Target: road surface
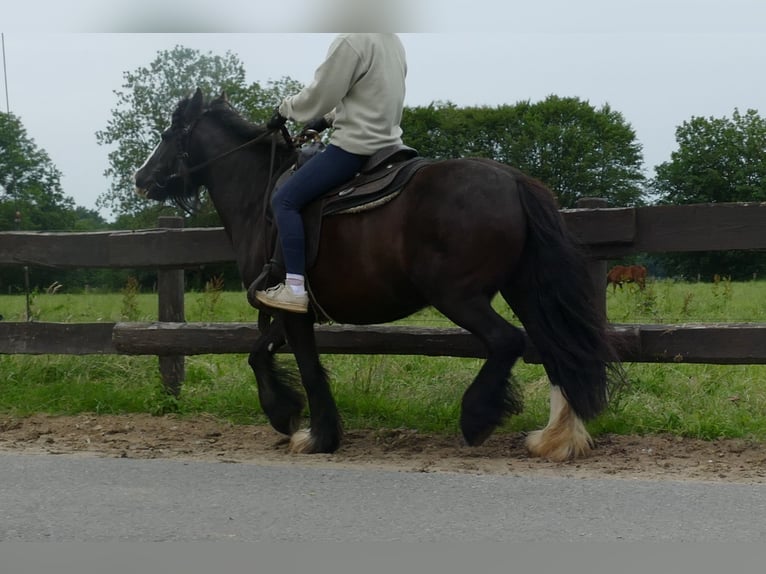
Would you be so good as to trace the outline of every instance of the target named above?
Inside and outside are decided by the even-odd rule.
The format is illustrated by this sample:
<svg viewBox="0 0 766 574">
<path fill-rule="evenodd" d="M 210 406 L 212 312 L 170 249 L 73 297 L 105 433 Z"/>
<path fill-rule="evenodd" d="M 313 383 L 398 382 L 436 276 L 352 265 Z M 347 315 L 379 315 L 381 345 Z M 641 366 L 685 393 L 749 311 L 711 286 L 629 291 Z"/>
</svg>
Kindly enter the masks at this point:
<svg viewBox="0 0 766 574">
<path fill-rule="evenodd" d="M 214 540 L 249 541 L 557 541 L 762 541 L 766 535 L 766 485 L 657 481 L 589 479 L 379 471 L 353 469 L 170 460 L 143 460 L 62 455 L 0 454 L 0 541 L 191 541 Z"/>
</svg>

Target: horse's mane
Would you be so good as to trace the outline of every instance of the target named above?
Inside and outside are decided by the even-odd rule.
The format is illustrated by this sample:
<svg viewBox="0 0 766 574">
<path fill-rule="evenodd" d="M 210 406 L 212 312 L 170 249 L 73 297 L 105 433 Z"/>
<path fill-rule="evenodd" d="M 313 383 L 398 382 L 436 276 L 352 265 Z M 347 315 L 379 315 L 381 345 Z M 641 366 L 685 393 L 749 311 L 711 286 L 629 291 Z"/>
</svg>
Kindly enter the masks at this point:
<svg viewBox="0 0 766 574">
<path fill-rule="evenodd" d="M 260 136 L 268 130 L 262 125 L 256 124 L 246 119 L 223 97 L 219 97 L 209 102 L 205 107 L 205 114 L 213 117 L 220 122 L 222 126 L 239 136 L 248 139 L 252 139 Z"/>
<path fill-rule="evenodd" d="M 212 117 L 221 124 L 221 126 L 241 137 L 251 139 L 255 138 L 265 133 L 267 130 L 265 126 L 253 123 L 242 116 L 231 104 L 226 98 L 224 94 L 203 104 L 203 114 Z M 172 115 L 172 121 L 173 125 L 183 125 L 186 110 L 191 101 L 192 97 L 186 97 L 179 102 Z"/>
</svg>

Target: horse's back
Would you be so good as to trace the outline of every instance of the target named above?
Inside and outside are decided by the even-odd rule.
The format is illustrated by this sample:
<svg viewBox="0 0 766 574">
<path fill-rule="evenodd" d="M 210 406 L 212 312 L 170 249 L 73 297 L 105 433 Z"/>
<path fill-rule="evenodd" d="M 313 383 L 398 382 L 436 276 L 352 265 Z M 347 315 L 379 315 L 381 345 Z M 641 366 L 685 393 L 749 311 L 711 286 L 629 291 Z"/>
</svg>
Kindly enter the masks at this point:
<svg viewBox="0 0 766 574">
<path fill-rule="evenodd" d="M 328 217 L 324 219 L 317 263 L 309 274 L 319 299 L 333 318 L 350 322 L 383 322 L 406 316 L 442 297 L 447 290 L 461 289 L 469 292 L 479 284 L 483 290 L 497 290 L 517 263 L 523 250 L 526 230 L 525 218 L 514 173 L 502 164 L 488 160 L 453 159 L 434 162 L 420 169 L 397 197 L 382 206 L 361 213 Z"/>
</svg>

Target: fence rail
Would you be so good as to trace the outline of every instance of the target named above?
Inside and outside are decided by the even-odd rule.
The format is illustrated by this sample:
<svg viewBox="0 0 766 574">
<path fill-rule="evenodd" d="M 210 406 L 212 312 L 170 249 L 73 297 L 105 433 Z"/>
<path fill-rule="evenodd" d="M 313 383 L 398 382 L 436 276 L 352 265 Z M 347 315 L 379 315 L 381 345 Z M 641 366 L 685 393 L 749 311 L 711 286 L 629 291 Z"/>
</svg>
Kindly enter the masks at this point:
<svg viewBox="0 0 766 574">
<path fill-rule="evenodd" d="M 69 233 L 0 232 L 0 265 L 25 265 L 61 268 L 156 268 L 161 271 L 158 279 L 159 323 L 30 323 L 0 322 L 0 354 L 147 354 L 160 356 L 160 372 L 169 391 L 176 393 L 183 378 L 184 356 L 205 353 L 248 353 L 258 334 L 257 326 L 247 323 L 185 323 L 183 305 L 183 269 L 234 260 L 234 253 L 222 228 L 180 229 L 181 218 L 160 218 L 160 229 L 111 232 Z M 562 211 L 567 225 L 588 248 L 592 258 L 590 271 L 605 301 L 605 260 L 638 253 L 679 252 L 729 250 L 766 250 L 766 203 L 710 204 L 632 208 L 606 208 L 597 199 L 582 203 L 589 207 Z M 766 324 L 754 323 L 721 324 L 705 323 L 673 325 L 615 325 L 615 337 L 619 338 L 622 360 L 640 362 L 686 362 L 724 364 L 766 364 Z M 484 352 L 475 337 L 458 328 L 419 328 L 395 326 L 337 326 L 320 326 L 316 334 L 321 353 L 446 355 L 464 357 L 482 357 Z M 536 363 L 536 353 L 531 344 L 525 359 Z"/>
<path fill-rule="evenodd" d="M 641 252 L 651 253 L 766 249 L 766 203 L 709 204 L 631 208 L 570 209 L 562 211 L 567 226 L 590 250 L 594 259 L 612 259 Z M 129 231 L 77 233 L 55 232 L 0 232 L 0 265 L 25 265 L 60 268 L 191 268 L 207 264 L 234 261 L 234 253 L 223 228 L 170 228 L 168 222 L 178 218 L 163 218 L 165 228 Z"/>
<path fill-rule="evenodd" d="M 40 354 L 106 355 L 111 354 L 176 356 L 249 353 L 259 334 L 257 326 L 251 323 L 158 322 L 140 323 L 11 323 L 0 324 L 0 354 Z M 631 362 L 673 362 L 721 364 L 766 364 L 766 323 L 700 323 L 699 324 L 613 325 L 622 361 Z M 481 358 L 485 356 L 485 350 L 474 336 L 461 328 L 436 328 L 380 325 L 366 326 L 325 325 L 317 327 L 317 342 L 320 352 L 326 354 L 373 354 L 443 356 Z M 539 363 L 538 353 L 529 340 L 524 360 L 530 363 Z M 289 346 L 280 351 L 289 352 Z"/>
</svg>

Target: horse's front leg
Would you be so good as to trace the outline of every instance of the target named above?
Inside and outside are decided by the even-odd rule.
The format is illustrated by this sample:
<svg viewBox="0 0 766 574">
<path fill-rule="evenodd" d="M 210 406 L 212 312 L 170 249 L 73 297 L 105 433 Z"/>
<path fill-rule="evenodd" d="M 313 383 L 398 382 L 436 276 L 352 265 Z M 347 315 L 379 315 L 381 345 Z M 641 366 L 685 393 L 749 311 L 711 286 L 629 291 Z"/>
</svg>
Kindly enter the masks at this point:
<svg viewBox="0 0 766 574">
<path fill-rule="evenodd" d="M 293 375 L 285 370 L 277 367 L 274 356 L 278 349 L 284 345 L 285 338 L 281 319 L 271 322 L 268 315 L 261 313 L 259 320 L 259 328 L 261 334 L 249 356 L 249 363 L 255 375 L 261 407 L 274 429 L 281 433 L 291 436 L 299 429 L 304 405 L 304 399 L 301 392 L 296 388 L 298 383 Z"/>
<path fill-rule="evenodd" d="M 338 449 L 342 438 L 342 426 L 335 402 L 331 392 L 326 371 L 320 362 L 316 344 L 312 314 L 298 314 L 285 312 L 283 317 L 286 337 L 295 357 L 308 400 L 310 415 L 310 427 L 293 434 L 290 443 L 290 451 L 297 453 L 330 453 Z"/>
</svg>

